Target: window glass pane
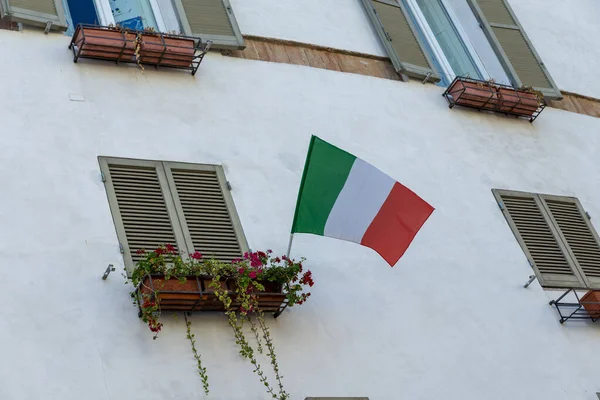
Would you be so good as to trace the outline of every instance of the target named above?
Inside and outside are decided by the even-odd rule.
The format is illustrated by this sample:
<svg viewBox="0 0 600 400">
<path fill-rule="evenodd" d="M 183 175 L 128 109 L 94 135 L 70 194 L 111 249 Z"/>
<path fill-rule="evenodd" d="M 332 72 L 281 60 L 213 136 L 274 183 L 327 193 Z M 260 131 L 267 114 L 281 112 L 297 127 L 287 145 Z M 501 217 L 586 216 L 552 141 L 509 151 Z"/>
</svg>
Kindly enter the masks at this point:
<svg viewBox="0 0 600 400">
<path fill-rule="evenodd" d="M 110 0 L 111 9 L 116 22 L 120 26 L 132 29 L 141 30 L 145 28 L 153 28 L 158 31 L 157 26 L 149 0 Z"/>
<path fill-rule="evenodd" d="M 76 26 L 81 23 L 86 24 L 99 24 L 99 18 L 93 0 L 63 0 L 63 5 L 66 5 L 65 12 L 69 25 L 68 34 L 72 35 Z"/>
<path fill-rule="evenodd" d="M 474 62 L 452 22 L 440 0 L 416 0 L 419 6 L 438 42 L 438 43 L 456 75 L 482 79 L 482 78 Z"/>
</svg>

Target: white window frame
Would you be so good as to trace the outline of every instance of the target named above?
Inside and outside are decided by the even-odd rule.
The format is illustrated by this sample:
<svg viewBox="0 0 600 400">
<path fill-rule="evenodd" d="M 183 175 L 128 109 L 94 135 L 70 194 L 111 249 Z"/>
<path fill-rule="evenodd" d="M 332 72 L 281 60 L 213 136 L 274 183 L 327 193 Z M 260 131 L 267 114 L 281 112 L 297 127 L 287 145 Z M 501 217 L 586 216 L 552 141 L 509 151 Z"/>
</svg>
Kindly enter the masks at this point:
<svg viewBox="0 0 600 400">
<path fill-rule="evenodd" d="M 405 0 L 408 5 L 424 35 L 435 57 L 438 61 L 442 70 L 441 72 L 446 78 L 449 84 L 456 76 L 449 62 L 429 25 L 416 0 Z M 474 62 L 476 67 L 484 80 L 489 80 L 490 76 L 463 28 L 458 18 L 446 0 L 440 0 L 441 3 L 448 15 L 466 49 L 470 55 Z"/>
<path fill-rule="evenodd" d="M 109 0 L 93 0 L 95 5 L 98 16 L 101 24 L 106 26 L 111 25 L 116 25 L 115 21 L 110 5 Z M 158 30 L 161 32 L 168 32 L 167 26 L 165 20 L 161 11 L 157 0 L 149 0 L 150 5 L 157 25 Z"/>
</svg>

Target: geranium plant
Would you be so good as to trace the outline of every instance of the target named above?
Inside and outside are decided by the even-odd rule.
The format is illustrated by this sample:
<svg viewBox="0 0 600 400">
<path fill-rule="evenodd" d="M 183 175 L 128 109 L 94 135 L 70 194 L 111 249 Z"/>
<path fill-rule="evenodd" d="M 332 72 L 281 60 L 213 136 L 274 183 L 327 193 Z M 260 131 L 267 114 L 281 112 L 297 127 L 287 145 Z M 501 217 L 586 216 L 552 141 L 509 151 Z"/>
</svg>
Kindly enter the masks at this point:
<svg viewBox="0 0 600 400">
<path fill-rule="evenodd" d="M 289 399 L 289 394 L 284 390 L 275 352 L 273 340 L 260 305 L 260 295 L 266 291 L 282 293 L 285 297 L 285 308 L 303 304 L 312 295 L 306 290 L 314 285 L 311 271 L 304 271 L 303 266 L 304 259 L 297 261 L 284 256 L 275 257 L 270 250 L 245 253 L 243 257 L 228 264 L 212 258 L 204 258 L 198 251 L 183 257 L 170 243 L 150 251 L 140 250 L 136 253 L 141 257 L 130 277 L 134 290 L 130 293 L 140 311 L 140 316 L 153 333 L 155 340 L 163 326 L 161 315 L 160 287 L 147 284 L 149 276 L 161 276 L 163 281 L 176 280 L 183 284 L 189 279 L 193 279 L 210 277 L 209 287 L 222 304 L 228 322 L 232 329 L 240 355 L 250 361 L 261 382 L 272 397 L 281 400 Z M 197 349 L 194 335 L 191 331 L 191 322 L 186 317 L 187 337 L 190 341 L 198 372 L 201 377 L 206 395 L 209 391 L 207 373 Z M 268 355 L 277 383 L 277 390 L 269 383 L 256 356 L 256 353 Z M 247 322 L 254 337 L 256 349 L 247 339 L 243 328 Z M 234 289 L 228 289 L 224 282 L 229 282 Z"/>
</svg>

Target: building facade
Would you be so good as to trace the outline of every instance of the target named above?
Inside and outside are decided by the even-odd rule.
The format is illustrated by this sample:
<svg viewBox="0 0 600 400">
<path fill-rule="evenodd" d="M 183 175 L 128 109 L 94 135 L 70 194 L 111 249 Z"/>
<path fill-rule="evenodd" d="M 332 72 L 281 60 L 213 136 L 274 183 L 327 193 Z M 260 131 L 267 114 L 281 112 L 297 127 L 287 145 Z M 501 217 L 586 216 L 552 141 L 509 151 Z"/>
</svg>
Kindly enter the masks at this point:
<svg viewBox="0 0 600 400">
<path fill-rule="evenodd" d="M 518 227 L 519 209 L 492 189 L 577 198 L 597 228 L 600 215 L 600 102 L 600 83 L 593 78 L 600 55 L 597 1 L 510 0 L 511 15 L 502 0 L 397 1 L 393 0 L 211 1 L 141 1 L 138 24 L 194 35 L 219 18 L 211 15 L 207 22 L 194 15 L 194 5 L 222 5 L 231 24 L 208 35 L 213 44 L 194 75 L 178 70 L 82 59 L 75 64 L 69 46 L 75 22 L 108 24 L 121 21 L 109 1 L 89 0 L 96 16 L 65 2 L 0 0 L 3 10 L 0 50 L 2 158 L 0 214 L 0 258 L 4 273 L 0 288 L 6 303 L 1 312 L 0 337 L 4 362 L 0 363 L 0 399 L 198 399 L 204 395 L 181 316 L 164 318 L 165 327 L 156 341 L 138 317 L 121 273 L 128 262 L 112 214 L 98 157 L 221 165 L 248 247 L 285 253 L 310 136 L 316 135 L 373 164 L 417 193 L 436 209 L 401 260 L 392 269 L 372 250 L 355 244 L 312 235 L 296 235 L 290 256 L 306 258 L 316 283 L 308 303 L 287 310 L 277 319 L 268 318 L 285 384 L 293 399 L 325 397 L 383 399 L 594 400 L 600 390 L 598 349 L 600 328 L 588 319 L 561 323 L 556 308 L 548 305 L 569 287 L 569 283 L 548 284 L 555 275 L 580 277 L 572 285 L 584 293 L 597 287 L 594 266 L 600 264 L 600 246 L 577 253 L 578 228 L 563 227 L 546 199 L 535 200 L 551 230 L 550 245 L 540 238 L 541 247 L 558 245 L 558 254 L 536 256 L 536 243 L 527 241 L 528 220 L 535 229 L 536 219 L 526 214 L 523 228 Z M 269 399 L 247 361 L 240 357 L 224 315 L 208 313 L 189 316 L 209 377 L 213 400 Z M 546 100 L 549 104 L 533 123 L 505 115 L 457 107 L 450 109 L 442 94 L 453 77 L 466 74 L 503 83 L 546 88 L 527 82 L 541 76 L 550 75 Z M 105 280 L 100 279 L 110 263 L 118 269 Z M 500 38 L 526 32 L 527 41 Z M 488 35 L 493 31 L 505 60 Z M 37 3 L 48 3 L 49 11 L 36 11 Z M 541 278 L 524 288 L 530 274 Z M 524 42 L 536 55 L 522 53 Z M 587 243 L 597 237 L 583 231 Z M 487 19 L 477 18 L 476 5 Z M 429 65 L 417 65 L 421 56 Z"/>
</svg>

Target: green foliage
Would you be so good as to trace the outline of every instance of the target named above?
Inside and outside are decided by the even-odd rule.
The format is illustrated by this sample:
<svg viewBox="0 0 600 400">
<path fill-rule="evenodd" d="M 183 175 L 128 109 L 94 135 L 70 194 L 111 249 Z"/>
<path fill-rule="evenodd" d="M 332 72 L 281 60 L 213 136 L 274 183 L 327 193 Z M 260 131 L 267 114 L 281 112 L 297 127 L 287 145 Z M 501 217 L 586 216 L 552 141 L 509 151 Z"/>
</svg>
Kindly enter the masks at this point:
<svg viewBox="0 0 600 400">
<path fill-rule="evenodd" d="M 271 251 L 246 253 L 242 259 L 235 260 L 231 263 L 225 263 L 215 259 L 206 259 L 198 252 L 184 256 L 178 253 L 174 246 L 168 244 L 151 251 L 139 250 L 137 254 L 143 256 L 137 263 L 130 279 L 135 289 L 131 294 L 135 304 L 140 308 L 142 320 L 147 323 L 156 338 L 163 325 L 159 320 L 161 315 L 160 302 L 160 288 L 153 288 L 145 285 L 147 277 L 153 275 L 163 275 L 165 280 L 174 279 L 184 282 L 189 278 L 204 276 L 212 277 L 210 285 L 218 299 L 223 303 L 227 319 L 242 357 L 248 359 L 257 375 L 271 397 L 278 400 L 289 400 L 290 396 L 284 389 L 271 334 L 258 301 L 258 294 L 263 291 L 284 293 L 288 307 L 303 304 L 311 294 L 305 290 L 314 285 L 311 271 L 304 272 L 302 264 L 305 260 L 296 261 L 285 257 L 273 257 Z M 196 346 L 195 336 L 191 331 L 191 322 L 185 317 L 187 334 L 203 385 L 205 394 L 209 393 L 208 375 Z M 256 357 L 256 353 L 263 354 L 265 348 L 277 382 L 277 390 L 270 384 L 261 366 Z M 256 352 L 244 334 L 244 322 L 248 322 L 256 341 Z M 236 290 L 232 293 L 222 287 L 223 280 L 232 280 Z"/>
</svg>

